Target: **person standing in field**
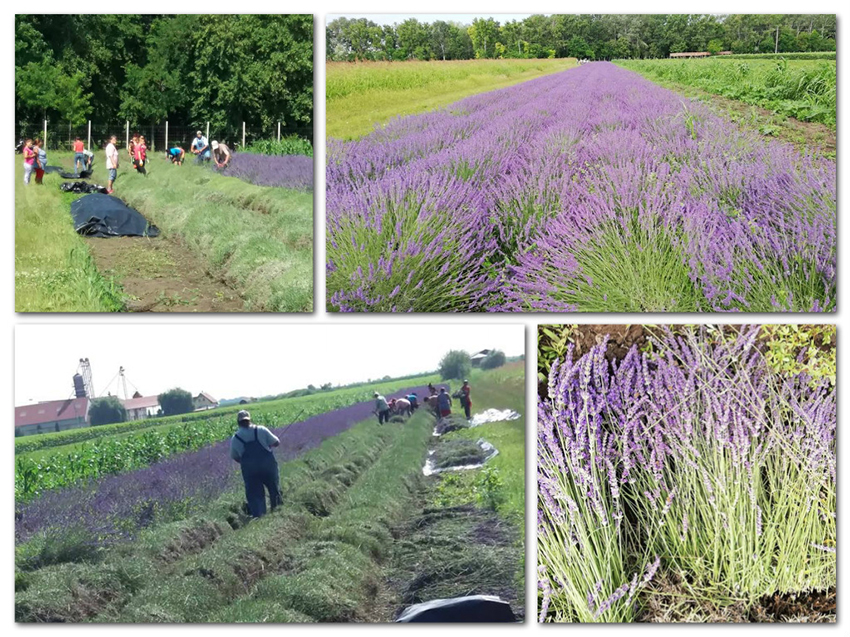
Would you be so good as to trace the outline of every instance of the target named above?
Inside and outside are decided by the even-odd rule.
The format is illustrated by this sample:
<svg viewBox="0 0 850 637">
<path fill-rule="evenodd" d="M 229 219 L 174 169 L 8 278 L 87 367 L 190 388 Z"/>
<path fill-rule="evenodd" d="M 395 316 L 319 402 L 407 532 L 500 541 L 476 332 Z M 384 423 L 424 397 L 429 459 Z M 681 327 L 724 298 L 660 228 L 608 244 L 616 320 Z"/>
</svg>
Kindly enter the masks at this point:
<svg viewBox="0 0 850 637">
<path fill-rule="evenodd" d="M 147 151 L 146 142 L 144 136 L 140 136 L 139 140 L 134 146 L 134 160 L 133 162 L 134 166 L 139 173 L 146 176 L 146 170 L 145 166 L 146 162 L 146 149 Z"/>
<path fill-rule="evenodd" d="M 232 157 L 231 151 L 226 144 L 218 142 L 214 140 L 211 144 L 213 157 L 216 165 L 219 169 L 225 169 L 230 162 Z"/>
<path fill-rule="evenodd" d="M 139 142 L 139 133 L 134 133 L 132 137 L 129 142 L 127 149 L 130 160 L 132 162 L 134 158 L 135 145 Z"/>
<path fill-rule="evenodd" d="M 471 400 L 470 393 L 471 389 L 468 383 L 468 380 L 464 380 L 461 390 L 461 399 L 460 397 L 461 405 L 464 410 L 466 419 L 469 420 L 471 417 Z"/>
<path fill-rule="evenodd" d="M 375 403 L 375 412 L 379 420 L 379 425 L 389 421 L 390 413 L 390 407 L 385 397 L 376 392 L 374 393 Z"/>
<path fill-rule="evenodd" d="M 80 174 L 81 170 L 85 170 L 86 164 L 86 158 L 84 152 L 85 149 L 84 144 L 80 138 L 76 137 L 73 145 L 73 149 L 75 154 L 74 159 L 74 169 L 75 173 Z"/>
<path fill-rule="evenodd" d="M 280 444 L 280 439 L 264 426 L 252 424 L 249 411 L 242 410 L 237 413 L 238 429 L 231 439 L 230 454 L 233 460 L 240 464 L 249 511 L 253 517 L 258 518 L 266 513 L 266 490 L 268 490 L 271 509 L 274 510 L 282 501 L 280 490 L 278 465 L 272 450 Z"/>
<path fill-rule="evenodd" d="M 34 169 L 37 153 L 33 148 L 33 140 L 30 138 L 26 138 L 23 149 L 24 165 L 24 175 L 23 177 L 25 185 L 29 185 L 32 173 Z"/>
<path fill-rule="evenodd" d="M 36 175 L 35 180 L 36 184 L 43 185 L 43 176 L 44 176 L 47 164 L 47 156 L 46 151 L 44 148 L 44 142 L 40 138 L 35 140 L 34 145 L 34 149 L 36 153 L 35 168 Z"/>
<path fill-rule="evenodd" d="M 107 193 L 110 194 L 113 192 L 113 186 L 117 176 L 117 171 L 119 164 L 119 156 L 116 145 L 117 141 L 117 137 L 114 134 L 110 139 L 105 149 L 106 159 L 105 165 L 107 169 L 108 175 Z"/>
<path fill-rule="evenodd" d="M 445 417 L 451 414 L 451 409 L 452 401 L 451 396 L 447 393 L 445 388 L 441 388 L 437 403 L 440 417 Z"/>
<path fill-rule="evenodd" d="M 196 137 L 193 141 L 190 149 L 196 156 L 195 164 L 210 160 L 210 150 L 207 138 L 203 134 L 199 129 L 196 133 Z"/>
</svg>

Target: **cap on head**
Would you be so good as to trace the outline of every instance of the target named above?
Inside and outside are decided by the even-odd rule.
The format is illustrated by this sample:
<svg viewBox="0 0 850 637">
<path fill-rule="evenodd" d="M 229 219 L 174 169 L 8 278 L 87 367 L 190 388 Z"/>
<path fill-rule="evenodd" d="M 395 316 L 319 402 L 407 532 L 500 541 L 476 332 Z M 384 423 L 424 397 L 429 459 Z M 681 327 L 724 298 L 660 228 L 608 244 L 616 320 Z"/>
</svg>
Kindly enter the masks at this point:
<svg viewBox="0 0 850 637">
<path fill-rule="evenodd" d="M 374 392 L 374 396 L 377 397 L 379 396 L 379 394 L 376 390 L 376 392 Z"/>
<path fill-rule="evenodd" d="M 250 422 L 251 419 L 250 414 L 247 410 L 240 410 L 237 415 L 237 422 Z"/>
<path fill-rule="evenodd" d="M 465 379 L 464 379 L 463 383 L 466 384 L 468 384 L 469 381 Z"/>
<path fill-rule="evenodd" d="M 197 136 L 199 137 L 203 135 L 202 131 L 198 130 L 196 133 Z"/>
<path fill-rule="evenodd" d="M 219 143 L 215 140 L 211 142 L 211 146 L 213 150 L 217 149 L 219 147 Z"/>
</svg>

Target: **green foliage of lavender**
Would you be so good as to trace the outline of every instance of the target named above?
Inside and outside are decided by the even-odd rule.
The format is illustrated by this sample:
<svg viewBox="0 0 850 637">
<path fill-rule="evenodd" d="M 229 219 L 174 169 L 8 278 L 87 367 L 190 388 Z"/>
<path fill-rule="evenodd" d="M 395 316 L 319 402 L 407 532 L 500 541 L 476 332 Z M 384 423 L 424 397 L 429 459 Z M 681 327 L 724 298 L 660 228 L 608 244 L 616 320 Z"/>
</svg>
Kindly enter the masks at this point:
<svg viewBox="0 0 850 637">
<path fill-rule="evenodd" d="M 836 164 L 831 160 L 797 152 L 793 147 L 746 132 L 708 110 L 615 65 L 599 62 L 466 99 L 435 112 L 397 119 L 358 141 L 329 141 L 327 161 L 327 297 L 330 311 L 363 312 L 546 311 L 833 311 L 836 297 Z"/>
<path fill-rule="evenodd" d="M 768 364 L 756 343 L 760 328 L 753 327 L 734 334 L 700 326 L 661 338 L 654 352 L 640 353 L 634 347 L 619 365 L 606 362 L 604 342 L 573 363 L 571 345 L 565 359 L 553 362 L 548 379 L 549 398 L 539 402 L 538 534 L 539 550 L 540 621 L 633 621 L 639 616 L 643 590 L 651 587 L 655 571 L 682 573 L 689 596 L 750 604 L 764 595 L 831 588 L 836 584 L 836 395 L 827 378 L 814 383 L 807 374 L 778 374 Z"/>
</svg>

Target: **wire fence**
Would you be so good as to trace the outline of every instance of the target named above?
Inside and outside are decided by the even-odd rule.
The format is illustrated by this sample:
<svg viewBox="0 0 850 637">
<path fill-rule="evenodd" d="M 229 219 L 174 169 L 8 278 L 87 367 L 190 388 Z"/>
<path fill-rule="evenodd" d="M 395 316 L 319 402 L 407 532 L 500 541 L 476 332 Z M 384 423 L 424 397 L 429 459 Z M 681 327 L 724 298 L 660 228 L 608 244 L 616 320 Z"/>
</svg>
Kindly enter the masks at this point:
<svg viewBox="0 0 850 637">
<path fill-rule="evenodd" d="M 215 140 L 227 144 L 232 150 L 241 150 L 258 140 L 273 140 L 295 135 L 312 140 L 312 126 L 304 127 L 287 126 L 281 123 L 269 128 L 243 126 L 235 129 L 222 129 L 206 123 L 199 126 L 172 123 L 167 121 L 158 123 L 135 123 L 124 120 L 112 122 L 89 122 L 82 126 L 73 126 L 66 122 L 17 122 L 16 127 L 16 142 L 28 138 L 41 138 L 45 140 L 47 150 L 71 151 L 76 138 L 82 139 L 88 149 L 104 149 L 111 136 L 116 135 L 118 148 L 125 148 L 129 140 L 137 133 L 144 136 L 150 152 L 163 151 L 176 145 L 188 150 L 199 129 L 209 142 Z"/>
</svg>

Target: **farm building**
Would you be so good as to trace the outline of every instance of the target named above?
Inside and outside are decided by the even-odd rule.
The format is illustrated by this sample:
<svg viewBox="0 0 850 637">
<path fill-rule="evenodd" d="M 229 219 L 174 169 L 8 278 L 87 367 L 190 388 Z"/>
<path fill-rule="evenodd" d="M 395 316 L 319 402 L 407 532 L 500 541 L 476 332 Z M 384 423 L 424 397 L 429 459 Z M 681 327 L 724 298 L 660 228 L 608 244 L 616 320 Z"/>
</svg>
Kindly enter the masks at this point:
<svg viewBox="0 0 850 637">
<path fill-rule="evenodd" d="M 708 52 L 680 52 L 678 53 L 670 53 L 670 58 L 693 58 L 710 57 L 711 54 Z"/>
<path fill-rule="evenodd" d="M 483 360 L 491 351 L 490 349 L 484 349 L 470 356 L 471 363 L 473 367 L 480 367 L 480 365 Z"/>
<path fill-rule="evenodd" d="M 60 431 L 88 426 L 88 417 L 90 402 L 86 397 L 72 399 L 49 401 L 15 408 L 15 435 L 19 436 Z"/>
<path fill-rule="evenodd" d="M 194 410 L 199 411 L 217 408 L 219 406 L 219 402 L 209 394 L 202 391 L 198 395 L 193 398 Z"/>
<path fill-rule="evenodd" d="M 159 415 L 161 412 L 158 396 L 141 396 L 137 391 L 132 398 L 123 400 L 122 403 L 127 412 L 127 421 L 141 420 Z"/>
</svg>

